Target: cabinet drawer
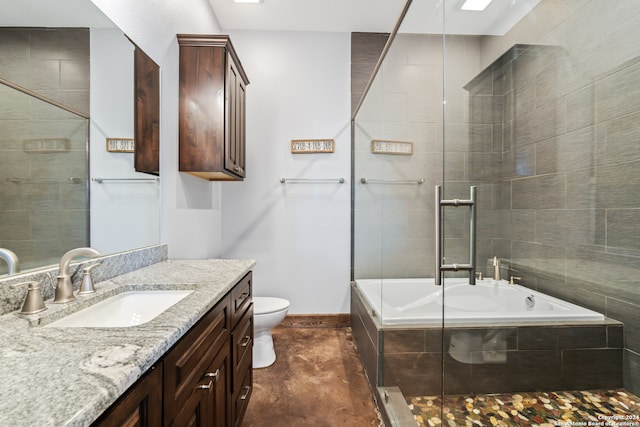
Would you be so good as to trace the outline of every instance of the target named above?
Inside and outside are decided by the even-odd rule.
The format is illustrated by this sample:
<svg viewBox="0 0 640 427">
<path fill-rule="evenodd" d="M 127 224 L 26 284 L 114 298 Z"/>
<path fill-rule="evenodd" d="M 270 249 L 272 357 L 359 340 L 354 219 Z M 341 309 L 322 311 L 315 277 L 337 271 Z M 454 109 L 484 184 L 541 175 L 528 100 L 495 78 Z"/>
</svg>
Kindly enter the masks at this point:
<svg viewBox="0 0 640 427">
<path fill-rule="evenodd" d="M 252 369 L 248 369 L 241 383 L 241 387 L 234 393 L 233 406 L 233 426 L 241 426 L 243 418 L 246 411 L 249 400 L 252 393 Z"/>
<path fill-rule="evenodd" d="M 235 326 L 246 311 L 251 303 L 252 295 L 252 272 L 250 272 L 245 275 L 231 291 L 231 299 L 232 327 Z"/>
<path fill-rule="evenodd" d="M 170 423 L 189 398 L 194 390 L 198 385 L 214 357 L 229 339 L 230 303 L 228 294 L 194 326 L 167 354 L 164 360 L 164 414 L 166 423 Z"/>
<path fill-rule="evenodd" d="M 244 371 L 251 368 L 253 341 L 253 304 L 251 304 L 244 316 L 233 331 L 232 337 L 233 381 L 233 386 L 232 391 L 235 393 L 242 385 L 241 383 L 244 379 Z"/>
</svg>

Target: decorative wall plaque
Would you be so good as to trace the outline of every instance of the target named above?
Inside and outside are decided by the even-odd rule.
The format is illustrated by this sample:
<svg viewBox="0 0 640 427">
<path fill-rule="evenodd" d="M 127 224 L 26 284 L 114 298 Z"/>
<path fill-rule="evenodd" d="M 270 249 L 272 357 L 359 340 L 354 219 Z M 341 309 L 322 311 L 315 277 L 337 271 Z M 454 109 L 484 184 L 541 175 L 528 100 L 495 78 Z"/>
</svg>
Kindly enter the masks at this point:
<svg viewBox="0 0 640 427">
<path fill-rule="evenodd" d="M 133 153 L 135 149 L 135 139 L 131 138 L 106 138 L 106 150 L 109 152 L 120 152 Z"/>
<path fill-rule="evenodd" d="M 404 155 L 413 155 L 413 143 L 411 142 L 400 141 L 384 140 L 372 140 L 371 145 L 371 152 L 375 154 L 381 154 Z"/>
<path fill-rule="evenodd" d="M 314 140 L 291 140 L 291 153 L 300 154 L 323 153 L 334 153 L 334 139 L 316 139 Z"/>
</svg>

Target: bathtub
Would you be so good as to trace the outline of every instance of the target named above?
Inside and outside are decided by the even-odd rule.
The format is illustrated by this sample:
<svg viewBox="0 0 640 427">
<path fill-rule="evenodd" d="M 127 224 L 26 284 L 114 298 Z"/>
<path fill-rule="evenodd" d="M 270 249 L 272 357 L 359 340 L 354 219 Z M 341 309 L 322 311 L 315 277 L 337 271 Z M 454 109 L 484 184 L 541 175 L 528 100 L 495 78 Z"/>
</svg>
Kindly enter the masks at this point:
<svg viewBox="0 0 640 427">
<path fill-rule="evenodd" d="M 506 280 L 496 281 L 490 279 L 478 280 L 476 286 L 468 285 L 468 279 L 458 278 L 444 280 L 444 286 L 435 286 L 433 277 L 429 279 L 357 279 L 356 285 L 364 298 L 384 325 L 425 324 L 442 323 L 443 312 L 442 295 L 444 291 L 444 308 L 447 324 L 471 324 L 476 326 L 484 324 L 535 322 L 543 322 L 604 321 L 602 314 L 527 288 L 519 285 L 511 285 Z"/>
</svg>

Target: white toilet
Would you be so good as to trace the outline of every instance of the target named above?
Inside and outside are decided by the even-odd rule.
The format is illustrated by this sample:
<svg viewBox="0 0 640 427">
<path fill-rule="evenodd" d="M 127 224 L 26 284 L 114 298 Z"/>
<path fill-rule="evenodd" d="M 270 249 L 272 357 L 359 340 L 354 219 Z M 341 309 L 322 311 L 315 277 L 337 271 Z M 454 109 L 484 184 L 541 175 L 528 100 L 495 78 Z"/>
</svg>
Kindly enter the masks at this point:
<svg viewBox="0 0 640 427">
<path fill-rule="evenodd" d="M 253 358 L 253 368 L 261 368 L 269 366 L 274 363 L 276 357 L 273 344 L 272 333 L 272 329 L 276 326 L 285 318 L 290 304 L 288 300 L 280 298 L 270 297 L 253 297 L 254 311 L 254 335 Z"/>
</svg>

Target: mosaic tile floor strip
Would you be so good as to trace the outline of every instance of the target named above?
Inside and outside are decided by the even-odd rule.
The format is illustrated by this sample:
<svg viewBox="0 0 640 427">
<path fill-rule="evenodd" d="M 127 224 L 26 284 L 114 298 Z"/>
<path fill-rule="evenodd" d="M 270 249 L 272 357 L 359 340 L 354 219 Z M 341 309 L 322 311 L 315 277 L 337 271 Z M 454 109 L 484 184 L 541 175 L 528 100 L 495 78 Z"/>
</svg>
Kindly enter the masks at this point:
<svg viewBox="0 0 640 427">
<path fill-rule="evenodd" d="M 624 390 L 594 390 L 590 391 L 573 391 L 478 395 L 473 396 L 457 395 L 446 397 L 441 415 L 440 410 L 441 396 L 408 397 L 407 401 L 418 426 L 427 426 L 431 427 L 444 426 L 454 427 L 501 426 L 563 427 L 590 426 L 640 427 L 640 398 Z"/>
</svg>

